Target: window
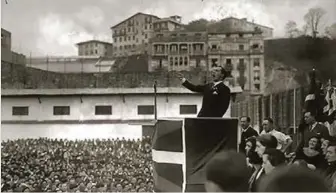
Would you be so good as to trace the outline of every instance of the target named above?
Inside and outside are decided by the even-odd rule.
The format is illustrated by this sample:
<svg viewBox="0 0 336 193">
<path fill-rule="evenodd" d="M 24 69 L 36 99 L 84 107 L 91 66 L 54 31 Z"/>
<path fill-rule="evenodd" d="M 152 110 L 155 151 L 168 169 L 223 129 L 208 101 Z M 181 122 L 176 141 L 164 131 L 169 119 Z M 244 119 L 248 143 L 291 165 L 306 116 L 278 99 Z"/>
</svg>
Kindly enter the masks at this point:
<svg viewBox="0 0 336 193">
<path fill-rule="evenodd" d="M 180 114 L 196 114 L 197 112 L 197 105 L 180 105 Z"/>
<path fill-rule="evenodd" d="M 129 42 L 131 39 L 131 37 L 129 35 L 128 38 Z"/>
<path fill-rule="evenodd" d="M 53 115 L 70 115 L 70 106 L 54 106 L 53 109 Z"/>
<path fill-rule="evenodd" d="M 153 115 L 154 113 L 154 106 L 152 105 L 139 105 L 138 108 L 138 115 Z"/>
<path fill-rule="evenodd" d="M 260 65 L 260 59 L 259 58 L 255 58 L 254 61 L 253 65 L 254 63 L 254 67 L 259 67 Z"/>
<path fill-rule="evenodd" d="M 239 34 L 239 37 L 242 38 L 243 36 L 243 34 Z"/>
<path fill-rule="evenodd" d="M 259 48 L 259 44 L 253 44 L 252 47 L 252 49 L 258 49 Z"/>
<path fill-rule="evenodd" d="M 259 92 L 260 88 L 260 84 L 254 84 L 254 85 L 257 91 L 258 90 Z"/>
<path fill-rule="evenodd" d="M 244 45 L 242 44 L 240 45 L 239 46 L 239 50 L 244 50 Z"/>
<path fill-rule="evenodd" d="M 217 49 L 217 45 L 213 45 L 212 44 L 211 49 Z"/>
<path fill-rule="evenodd" d="M 196 60 L 196 67 L 199 67 L 200 65 L 200 59 L 198 57 Z"/>
<path fill-rule="evenodd" d="M 244 59 L 239 59 L 239 64 L 244 64 Z"/>
<path fill-rule="evenodd" d="M 98 52 L 99 51 L 95 50 L 95 54 L 98 54 Z"/>
<path fill-rule="evenodd" d="M 160 59 L 159 62 L 159 68 L 162 68 L 162 59 Z"/>
<path fill-rule="evenodd" d="M 122 42 L 122 37 L 121 38 L 120 36 L 119 41 Z"/>
<path fill-rule="evenodd" d="M 117 42 L 117 38 L 114 38 L 114 42 Z"/>
<path fill-rule="evenodd" d="M 183 58 L 181 56 L 180 58 L 179 65 L 182 66 L 183 62 Z"/>
<path fill-rule="evenodd" d="M 29 107 L 27 106 L 13 106 L 12 109 L 12 115 L 15 116 L 27 116 L 29 113 Z"/>
<path fill-rule="evenodd" d="M 187 66 L 188 64 L 188 58 L 186 56 L 184 59 L 184 65 Z"/>
<path fill-rule="evenodd" d="M 227 60 L 226 58 L 226 64 L 231 64 L 232 62 L 232 60 L 228 58 Z"/>
<path fill-rule="evenodd" d="M 174 61 L 173 57 L 170 57 L 170 66 L 173 66 L 174 62 Z"/>
<path fill-rule="evenodd" d="M 124 41 L 128 41 L 127 40 L 126 38 L 128 37 L 124 36 Z"/>
<path fill-rule="evenodd" d="M 212 67 L 216 67 L 217 65 L 218 59 L 217 58 L 213 58 L 212 60 L 211 58 L 212 64 L 211 63 Z"/>
<path fill-rule="evenodd" d="M 133 36 L 133 40 L 135 40 L 135 36 Z"/>
<path fill-rule="evenodd" d="M 149 38 L 148 37 L 146 33 L 145 35 L 145 39 Z"/>
<path fill-rule="evenodd" d="M 95 115 L 112 115 L 112 106 L 108 105 L 109 106 L 104 105 L 106 106 L 100 105 L 101 106 L 97 105 L 99 106 L 95 106 Z"/>
<path fill-rule="evenodd" d="M 178 59 L 179 58 L 175 57 L 175 66 L 178 66 Z"/>
<path fill-rule="evenodd" d="M 128 32 L 132 31 L 131 30 L 131 28 L 128 28 Z"/>
</svg>

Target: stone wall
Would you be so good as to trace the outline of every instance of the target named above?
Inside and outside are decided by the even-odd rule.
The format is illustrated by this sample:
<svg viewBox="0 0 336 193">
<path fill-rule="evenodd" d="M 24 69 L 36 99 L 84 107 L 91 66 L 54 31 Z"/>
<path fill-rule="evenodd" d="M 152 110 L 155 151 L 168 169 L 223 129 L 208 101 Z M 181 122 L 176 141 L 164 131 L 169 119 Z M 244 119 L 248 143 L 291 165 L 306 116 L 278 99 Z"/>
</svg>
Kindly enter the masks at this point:
<svg viewBox="0 0 336 193">
<path fill-rule="evenodd" d="M 148 87 L 152 87 L 156 80 L 159 87 L 177 87 L 181 85 L 181 83 L 174 72 L 131 72 L 125 73 L 127 72 L 87 73 L 62 73 L 50 72 L 14 64 L 2 63 L 1 67 L 2 77 L 2 81 L 1 85 L 2 89 L 31 89 L 42 88 L 46 89 L 65 88 L 125 88 Z M 182 72 L 186 78 L 194 83 L 204 83 L 207 78 L 207 72 Z"/>
</svg>

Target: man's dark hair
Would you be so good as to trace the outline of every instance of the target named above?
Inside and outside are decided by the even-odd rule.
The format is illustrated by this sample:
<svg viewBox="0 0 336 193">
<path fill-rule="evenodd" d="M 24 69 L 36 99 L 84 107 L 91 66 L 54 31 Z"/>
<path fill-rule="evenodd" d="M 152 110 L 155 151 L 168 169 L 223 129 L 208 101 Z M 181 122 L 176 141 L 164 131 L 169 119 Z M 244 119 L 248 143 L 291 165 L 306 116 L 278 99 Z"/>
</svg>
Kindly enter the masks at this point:
<svg viewBox="0 0 336 193">
<path fill-rule="evenodd" d="M 264 153 L 264 155 L 267 155 L 269 161 L 272 166 L 275 167 L 282 165 L 286 163 L 286 158 L 283 152 L 277 149 L 269 148 L 271 149 L 266 149 Z"/>
<path fill-rule="evenodd" d="M 216 184 L 220 187 L 222 191 L 243 192 L 248 192 L 248 182 L 250 175 L 245 156 L 242 154 L 232 151 L 226 151 L 228 152 L 223 152 L 216 155 L 210 160 L 206 167 L 206 179 Z"/>
<path fill-rule="evenodd" d="M 268 117 L 263 119 L 266 120 L 270 123 L 273 124 L 274 122 L 272 118 Z"/>
<path fill-rule="evenodd" d="M 278 141 L 277 140 L 273 135 L 269 134 L 263 134 L 257 137 L 257 141 L 259 141 L 262 145 L 266 147 L 266 149 L 271 148 L 276 148 L 278 144 Z"/>
<path fill-rule="evenodd" d="M 329 191 L 324 178 L 319 172 L 316 172 L 307 168 L 291 165 L 293 166 L 285 166 L 278 170 L 274 170 L 274 171 L 267 175 L 267 178 L 263 178 L 259 184 L 258 188 L 258 192 L 327 192 Z"/>
<path fill-rule="evenodd" d="M 249 122 L 251 122 L 251 118 L 248 116 L 243 116 L 239 119 L 241 120 L 242 118 L 246 118 L 247 122 L 251 123 Z"/>
<path fill-rule="evenodd" d="M 262 159 L 258 154 L 257 152 L 253 151 L 249 151 L 247 155 L 247 158 L 249 158 L 249 163 L 252 164 L 260 164 L 261 166 L 262 162 Z"/>
</svg>

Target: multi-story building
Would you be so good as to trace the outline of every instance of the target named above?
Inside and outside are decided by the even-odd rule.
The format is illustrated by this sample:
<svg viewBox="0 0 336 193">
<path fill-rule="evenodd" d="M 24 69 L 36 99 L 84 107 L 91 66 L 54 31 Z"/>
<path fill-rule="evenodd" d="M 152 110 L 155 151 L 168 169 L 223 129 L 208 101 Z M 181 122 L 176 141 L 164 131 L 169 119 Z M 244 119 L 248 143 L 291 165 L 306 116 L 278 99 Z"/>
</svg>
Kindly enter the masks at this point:
<svg viewBox="0 0 336 193">
<path fill-rule="evenodd" d="M 265 26 L 252 22 L 248 21 L 247 18 L 238 19 L 238 18 L 233 17 L 229 17 L 222 20 L 221 21 L 221 25 L 224 26 L 225 26 L 225 28 L 235 29 L 241 31 L 253 31 L 256 29 L 254 28 L 258 28 L 262 31 L 262 35 L 264 38 L 268 38 L 273 36 L 273 29 L 269 27 Z"/>
<path fill-rule="evenodd" d="M 233 80 L 235 82 L 234 85 L 240 85 L 244 90 L 249 91 L 253 94 L 261 94 L 265 87 L 265 80 L 264 73 L 265 69 L 264 64 L 264 51 L 263 42 L 264 44 L 262 33 L 260 30 L 250 31 L 236 31 L 228 30 L 230 31 L 219 33 L 208 33 L 208 60 L 209 66 L 217 66 L 219 65 L 224 67 L 228 70 L 232 72 Z"/>
<path fill-rule="evenodd" d="M 112 56 L 113 46 L 111 43 L 97 40 L 88 40 L 90 41 L 86 41 L 77 43 L 78 49 L 78 56 L 101 56 L 103 57 Z"/>
<path fill-rule="evenodd" d="M 2 49 L 6 49 L 11 50 L 11 32 L 8 31 L 2 28 L 1 29 L 1 47 Z"/>
<path fill-rule="evenodd" d="M 182 28 L 181 17 L 182 16 L 177 16 L 172 16 L 167 18 L 163 18 L 154 22 L 153 24 L 154 28 L 154 32 L 171 31 L 180 30 Z"/>
<path fill-rule="evenodd" d="M 113 48 L 114 56 L 125 56 L 129 55 L 142 53 L 146 51 L 146 47 L 150 38 L 152 37 L 153 31 L 153 23 L 161 18 L 154 15 L 147 14 L 141 13 L 136 13 L 136 14 L 111 27 L 114 46 Z"/>
<path fill-rule="evenodd" d="M 8 31 L 2 28 L 1 29 L 1 62 L 3 62 L 11 64 L 18 64 L 25 65 L 26 63 L 26 56 L 22 54 L 12 51 L 12 39 L 11 32 Z"/>
<path fill-rule="evenodd" d="M 176 15 L 171 17 L 162 19 L 157 16 L 143 13 L 138 13 L 111 27 L 113 40 L 114 44 L 113 51 L 114 49 L 114 56 L 118 57 L 123 56 L 139 54 L 147 53 L 148 49 L 148 45 L 149 39 L 153 37 L 155 31 L 172 31 L 181 28 L 181 17 Z"/>
<path fill-rule="evenodd" d="M 161 32 L 155 33 L 155 37 L 151 38 L 151 44 L 149 58 L 149 71 L 155 71 L 161 69 L 165 69 L 171 71 L 176 71 L 191 70 L 197 68 L 202 69 L 206 69 L 207 65 L 207 33 L 203 32 L 189 32 L 177 31 L 169 32 Z"/>
</svg>

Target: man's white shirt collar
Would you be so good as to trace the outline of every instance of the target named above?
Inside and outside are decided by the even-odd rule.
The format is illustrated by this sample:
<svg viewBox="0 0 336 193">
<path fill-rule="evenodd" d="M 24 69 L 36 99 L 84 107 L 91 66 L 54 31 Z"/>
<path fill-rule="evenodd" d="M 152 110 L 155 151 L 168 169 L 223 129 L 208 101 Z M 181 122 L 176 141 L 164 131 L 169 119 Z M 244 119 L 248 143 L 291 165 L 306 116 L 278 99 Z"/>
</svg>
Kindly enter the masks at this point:
<svg viewBox="0 0 336 193">
<path fill-rule="evenodd" d="M 217 81 L 219 82 L 214 82 L 214 86 L 216 86 L 222 82 L 223 81 Z"/>
</svg>

